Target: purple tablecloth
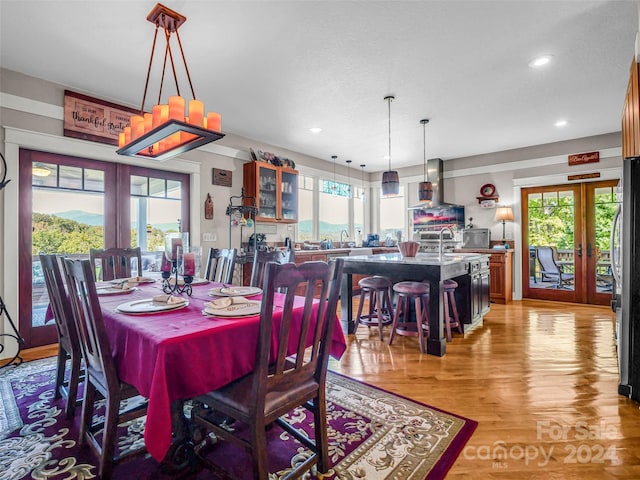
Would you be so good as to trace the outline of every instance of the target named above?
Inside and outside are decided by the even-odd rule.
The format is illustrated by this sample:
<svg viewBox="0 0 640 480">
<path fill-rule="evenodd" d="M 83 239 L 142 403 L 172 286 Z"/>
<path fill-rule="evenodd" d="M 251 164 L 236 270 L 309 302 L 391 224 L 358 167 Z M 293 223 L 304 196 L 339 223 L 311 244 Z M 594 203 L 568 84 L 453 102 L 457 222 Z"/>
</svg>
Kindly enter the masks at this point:
<svg viewBox="0 0 640 480">
<path fill-rule="evenodd" d="M 172 436 L 171 401 L 191 398 L 218 388 L 252 371 L 255 361 L 259 321 L 259 315 L 235 319 L 204 316 L 202 312 L 205 303 L 213 299 L 206 294 L 215 284 L 211 283 L 193 287 L 193 295 L 189 298 L 189 305 L 178 310 L 149 314 L 125 314 L 117 310 L 118 305 L 128 302 L 152 297 L 161 293 L 160 282 L 141 286 L 131 294 L 101 296 L 101 306 L 113 353 L 121 380 L 135 386 L 141 394 L 149 399 L 145 438 L 146 447 L 150 454 L 159 461 L 164 458 L 170 446 Z M 332 357 L 340 358 L 346 349 L 346 343 L 340 323 L 336 317 L 331 350 Z M 274 313 L 275 326 L 279 324 L 280 317 L 277 308 Z M 301 306 L 304 299 L 295 299 Z M 276 296 L 275 304 L 282 300 Z"/>
</svg>

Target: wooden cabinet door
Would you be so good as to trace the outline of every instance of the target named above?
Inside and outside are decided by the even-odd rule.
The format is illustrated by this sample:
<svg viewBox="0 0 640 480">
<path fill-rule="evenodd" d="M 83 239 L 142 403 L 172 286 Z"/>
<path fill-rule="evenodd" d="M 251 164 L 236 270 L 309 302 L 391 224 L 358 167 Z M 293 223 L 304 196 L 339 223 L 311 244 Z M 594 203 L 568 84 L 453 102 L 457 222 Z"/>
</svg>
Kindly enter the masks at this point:
<svg viewBox="0 0 640 480">
<path fill-rule="evenodd" d="M 640 155 L 640 83 L 639 64 L 633 60 L 630 71 L 630 76 L 623 110 L 622 123 L 622 155 L 623 159 L 629 157 Z"/>
</svg>

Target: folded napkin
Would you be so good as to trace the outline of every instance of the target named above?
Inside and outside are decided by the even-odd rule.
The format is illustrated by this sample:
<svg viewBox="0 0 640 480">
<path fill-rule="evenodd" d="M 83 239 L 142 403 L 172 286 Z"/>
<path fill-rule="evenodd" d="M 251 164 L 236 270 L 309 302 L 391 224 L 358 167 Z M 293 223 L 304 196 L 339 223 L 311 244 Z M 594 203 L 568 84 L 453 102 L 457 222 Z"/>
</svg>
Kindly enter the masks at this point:
<svg viewBox="0 0 640 480">
<path fill-rule="evenodd" d="M 115 289 L 119 289 L 126 290 L 133 288 L 133 286 L 127 281 L 123 281 L 123 282 L 112 284 L 109 288 Z"/>
<path fill-rule="evenodd" d="M 251 302 L 243 296 L 239 296 L 237 297 L 226 297 L 217 299 L 207 303 L 205 307 L 216 309 L 222 309 L 230 307 L 232 305 L 243 304 L 247 304 Z"/>
<path fill-rule="evenodd" d="M 166 295 L 162 295 L 154 296 L 152 300 L 156 303 L 165 303 L 170 305 L 184 303 L 185 299 L 183 298 L 174 296 L 169 294 L 164 294 Z"/>
<path fill-rule="evenodd" d="M 153 278 L 145 277 L 141 276 L 137 276 L 124 280 L 130 283 L 138 284 L 139 283 L 154 282 Z"/>
</svg>

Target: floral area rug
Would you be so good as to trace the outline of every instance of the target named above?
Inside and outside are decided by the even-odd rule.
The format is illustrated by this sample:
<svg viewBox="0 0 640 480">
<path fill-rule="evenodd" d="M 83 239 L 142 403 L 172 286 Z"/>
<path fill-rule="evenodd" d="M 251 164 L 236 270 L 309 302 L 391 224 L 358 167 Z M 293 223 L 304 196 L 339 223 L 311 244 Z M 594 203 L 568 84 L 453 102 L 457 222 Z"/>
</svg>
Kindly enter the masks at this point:
<svg viewBox="0 0 640 480">
<path fill-rule="evenodd" d="M 476 427 L 476 422 L 393 394 L 329 371 L 327 385 L 330 461 L 334 468 L 323 476 L 308 474 L 304 479 L 367 480 L 431 480 L 444 478 Z M 75 419 L 66 420 L 64 416 L 64 400 L 54 400 L 55 359 L 51 358 L 0 369 L 0 381 L 10 384 L 23 426 L 13 421 L 12 426 L 0 424 L 4 430 L 0 432 L 0 480 L 43 479 L 90 479 L 97 475 L 96 460 L 86 447 L 81 448 L 77 445 L 80 411 L 77 407 Z M 171 478 L 196 479 L 218 478 L 197 464 L 181 472 L 165 473 L 160 465 L 150 457 L 139 457 L 116 466 L 113 473 L 113 479 L 167 479 Z M 268 441 L 271 472 L 269 480 L 278 480 L 308 455 L 307 451 L 277 426 L 268 431 Z M 251 478 L 249 457 L 233 446 L 218 442 L 211 447 L 207 457 L 242 480 Z M 141 442 L 144 425 L 144 419 L 121 428 L 118 449 L 136 448 Z M 311 416 L 303 409 L 291 411 L 287 420 L 299 428 L 312 431 Z"/>
</svg>

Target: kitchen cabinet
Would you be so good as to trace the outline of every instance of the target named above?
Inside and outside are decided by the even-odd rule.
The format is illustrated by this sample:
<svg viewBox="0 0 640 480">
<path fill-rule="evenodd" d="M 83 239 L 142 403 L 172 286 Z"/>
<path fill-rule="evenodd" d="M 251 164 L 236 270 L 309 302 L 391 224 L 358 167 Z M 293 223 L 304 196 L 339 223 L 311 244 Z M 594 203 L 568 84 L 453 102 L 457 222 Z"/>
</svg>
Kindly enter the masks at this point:
<svg viewBox="0 0 640 480">
<path fill-rule="evenodd" d="M 455 291 L 456 304 L 464 333 L 481 322 L 484 316 L 490 309 L 490 279 L 491 277 L 489 256 L 484 254 L 481 258 L 472 260 L 468 264 L 468 274 L 453 278 L 459 284 Z"/>
<path fill-rule="evenodd" d="M 629 157 L 640 156 L 640 110 L 638 106 L 640 102 L 640 68 L 638 63 L 634 60 L 631 65 L 629 79 L 623 111 L 622 120 L 622 155 L 623 159 Z"/>
<path fill-rule="evenodd" d="M 243 182 L 245 194 L 250 197 L 255 197 L 258 208 L 258 213 L 255 219 L 259 222 L 284 223 L 298 223 L 298 171 L 286 167 L 279 167 L 263 162 L 250 162 L 243 165 Z"/>
<path fill-rule="evenodd" d="M 490 298 L 492 302 L 503 304 L 512 302 L 512 262 L 513 250 L 503 250 L 505 251 L 493 252 L 490 257 L 490 261 L 489 265 L 491 282 L 490 283 Z"/>
<path fill-rule="evenodd" d="M 490 301 L 496 303 L 504 304 L 512 302 L 513 278 L 512 263 L 513 249 L 459 249 L 455 252 L 483 253 L 490 255 L 489 263 L 490 277 Z"/>
</svg>

